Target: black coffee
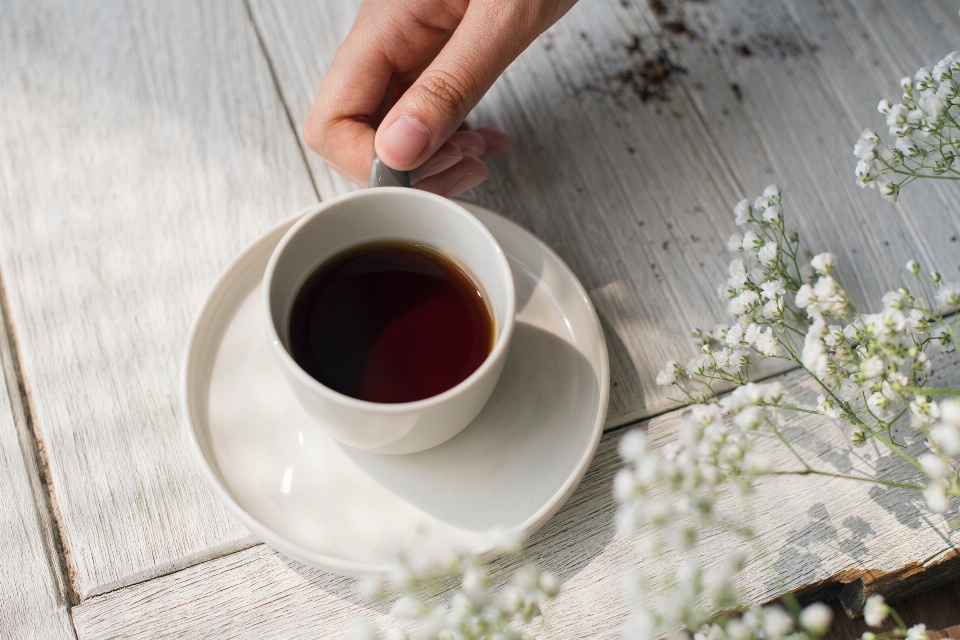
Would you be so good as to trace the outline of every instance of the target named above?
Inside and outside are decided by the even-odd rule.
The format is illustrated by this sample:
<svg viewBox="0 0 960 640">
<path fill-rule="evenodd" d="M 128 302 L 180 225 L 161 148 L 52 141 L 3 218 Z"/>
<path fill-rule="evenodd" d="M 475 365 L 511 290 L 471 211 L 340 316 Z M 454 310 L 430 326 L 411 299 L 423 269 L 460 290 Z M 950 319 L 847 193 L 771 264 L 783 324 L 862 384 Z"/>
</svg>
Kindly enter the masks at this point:
<svg viewBox="0 0 960 640">
<path fill-rule="evenodd" d="M 493 319 L 479 287 L 463 269 L 434 249 L 404 242 L 374 242 L 350 248 L 325 261 L 305 282 L 296 296 L 291 315 L 289 336 L 293 359 L 309 374 L 329 388 L 358 399 L 384 403 L 410 402 L 434 396 L 460 383 L 480 366 L 492 349 L 494 334 Z"/>
</svg>

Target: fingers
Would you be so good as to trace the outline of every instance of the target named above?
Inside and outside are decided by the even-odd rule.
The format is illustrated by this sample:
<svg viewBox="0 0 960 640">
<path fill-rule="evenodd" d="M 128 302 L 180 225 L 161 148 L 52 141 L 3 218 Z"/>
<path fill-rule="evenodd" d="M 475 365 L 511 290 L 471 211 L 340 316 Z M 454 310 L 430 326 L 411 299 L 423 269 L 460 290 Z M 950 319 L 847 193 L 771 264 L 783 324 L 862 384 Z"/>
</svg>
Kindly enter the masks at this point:
<svg viewBox="0 0 960 640">
<path fill-rule="evenodd" d="M 471 2 L 459 26 L 434 59 L 386 115 L 377 132 L 375 140 L 377 154 L 387 165 L 400 170 L 410 170 L 431 157 L 443 142 L 451 138 L 467 115 L 506 67 L 532 40 L 540 31 L 540 17 L 530 7 L 535 3 L 517 2 Z M 457 135 L 471 133 L 460 131 Z M 498 150 L 503 146 L 495 143 Z"/>
<path fill-rule="evenodd" d="M 449 197 L 457 195 L 480 184 L 487 179 L 488 174 L 485 164 L 477 158 L 470 156 L 464 156 L 460 162 L 444 171 L 423 179 L 413 186 L 416 188 Z"/>
<path fill-rule="evenodd" d="M 424 179 L 442 172 L 452 167 L 462 160 L 464 154 L 458 146 L 452 142 L 447 142 L 430 158 L 418 167 L 410 172 L 410 180 L 412 187 Z"/>
<path fill-rule="evenodd" d="M 505 154 L 509 151 L 512 145 L 511 139 L 503 132 L 496 129 L 488 128 L 478 128 L 473 131 L 478 134 L 483 138 L 485 145 L 485 153 L 480 157 L 493 157 Z"/>
<path fill-rule="evenodd" d="M 431 25 L 412 23 L 403 2 L 371 1 L 362 3 L 350 32 L 334 58 L 322 82 L 303 128 L 303 138 L 309 148 L 324 158 L 331 167 L 358 184 L 366 184 L 372 157 L 375 128 L 394 101 L 394 97 L 402 94 L 409 80 L 407 74 L 417 75 L 447 38 L 450 31 Z M 455 25 L 455 16 L 440 16 L 439 23 L 447 22 L 451 30 Z M 441 140 L 421 160 L 427 160 L 440 146 Z"/>
<path fill-rule="evenodd" d="M 486 165 L 482 162 L 483 158 L 502 154 L 509 149 L 510 139 L 503 133 L 493 129 L 483 129 L 469 130 L 460 129 L 453 134 L 448 142 L 441 146 L 440 150 L 418 168 L 411 171 L 411 182 L 413 186 L 446 196 L 456 195 L 476 186 L 486 180 L 488 173 Z"/>
<path fill-rule="evenodd" d="M 462 130 L 457 130 L 450 138 L 450 142 L 454 143 L 461 151 L 464 156 L 482 157 L 486 150 L 486 142 L 484 138 L 474 131 Z"/>
</svg>

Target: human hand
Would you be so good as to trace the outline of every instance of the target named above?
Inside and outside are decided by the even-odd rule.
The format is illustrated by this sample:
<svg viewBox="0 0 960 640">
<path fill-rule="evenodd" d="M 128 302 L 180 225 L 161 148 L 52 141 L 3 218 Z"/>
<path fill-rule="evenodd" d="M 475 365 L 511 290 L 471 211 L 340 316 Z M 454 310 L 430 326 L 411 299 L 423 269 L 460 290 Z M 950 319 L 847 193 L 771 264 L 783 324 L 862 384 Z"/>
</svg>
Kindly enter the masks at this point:
<svg viewBox="0 0 960 640">
<path fill-rule="evenodd" d="M 352 27 L 323 80 L 304 126 L 304 141 L 336 171 L 359 185 L 366 185 L 374 147 L 380 159 L 393 169 L 410 171 L 412 186 L 447 196 L 456 195 L 485 181 L 487 174 L 484 158 L 505 153 L 511 144 L 507 135 L 494 129 L 461 130 L 465 118 L 501 73 L 537 36 L 561 17 L 577 0 L 363 0 Z"/>
</svg>

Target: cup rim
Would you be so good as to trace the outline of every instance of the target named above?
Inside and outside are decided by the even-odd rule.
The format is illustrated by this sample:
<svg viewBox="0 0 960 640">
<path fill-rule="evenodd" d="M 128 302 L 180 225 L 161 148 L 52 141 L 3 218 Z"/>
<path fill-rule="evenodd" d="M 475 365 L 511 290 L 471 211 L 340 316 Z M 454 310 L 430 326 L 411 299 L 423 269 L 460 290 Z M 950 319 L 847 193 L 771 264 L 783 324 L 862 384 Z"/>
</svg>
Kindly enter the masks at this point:
<svg viewBox="0 0 960 640">
<path fill-rule="evenodd" d="M 494 367 L 508 347 L 515 326 L 516 302 L 515 285 L 510 264 L 502 248 L 489 230 L 472 214 L 456 202 L 438 195 L 416 189 L 399 187 L 380 187 L 356 191 L 319 203 L 304 214 L 284 235 L 272 253 L 264 273 L 261 300 L 270 339 L 275 351 L 279 356 L 283 367 L 312 392 L 317 393 L 326 399 L 354 409 L 383 414 L 392 414 L 419 411 L 445 402 L 465 392 L 482 378 Z M 274 322 L 270 300 L 276 266 L 283 252 L 293 239 L 306 225 L 332 208 L 346 201 L 368 197 L 392 194 L 405 198 L 411 197 L 425 199 L 449 209 L 454 214 L 465 218 L 485 241 L 494 246 L 501 272 L 505 275 L 509 292 L 504 317 L 504 326 L 498 333 L 492 349 L 478 368 L 456 385 L 439 394 L 411 402 L 395 403 L 381 403 L 358 399 L 334 390 L 315 379 L 297 363 L 282 342 Z"/>
</svg>

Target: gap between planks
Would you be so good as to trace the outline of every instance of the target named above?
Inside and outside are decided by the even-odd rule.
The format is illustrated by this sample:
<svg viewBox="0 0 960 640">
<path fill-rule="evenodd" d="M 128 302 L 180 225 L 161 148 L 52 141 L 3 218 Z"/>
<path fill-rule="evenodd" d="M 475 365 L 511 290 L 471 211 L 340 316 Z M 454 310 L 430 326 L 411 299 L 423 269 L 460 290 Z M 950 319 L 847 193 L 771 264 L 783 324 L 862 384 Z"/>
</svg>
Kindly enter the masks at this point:
<svg viewBox="0 0 960 640">
<path fill-rule="evenodd" d="M 282 92 L 274 61 L 267 48 L 259 27 L 256 22 L 249 0 L 243 0 L 243 5 L 246 11 L 247 18 L 256 37 L 259 48 L 267 65 L 277 97 L 282 105 L 306 171 L 310 179 L 311 185 L 318 201 L 323 200 L 314 174 L 307 157 L 308 151 L 300 135 L 290 107 L 287 103 Z"/>
<path fill-rule="evenodd" d="M 0 319 L 2 323 L 0 330 L 0 363 L 5 377 L 14 425 L 17 432 L 21 453 L 30 483 L 42 537 L 42 542 L 53 582 L 56 588 L 58 603 L 66 607 L 69 615 L 70 608 L 80 602 L 69 571 L 59 523 L 60 515 L 51 488 L 52 484 L 43 444 L 34 428 L 29 395 L 23 382 L 15 332 L 9 321 L 7 295 L 2 272 L 0 272 Z"/>
</svg>

